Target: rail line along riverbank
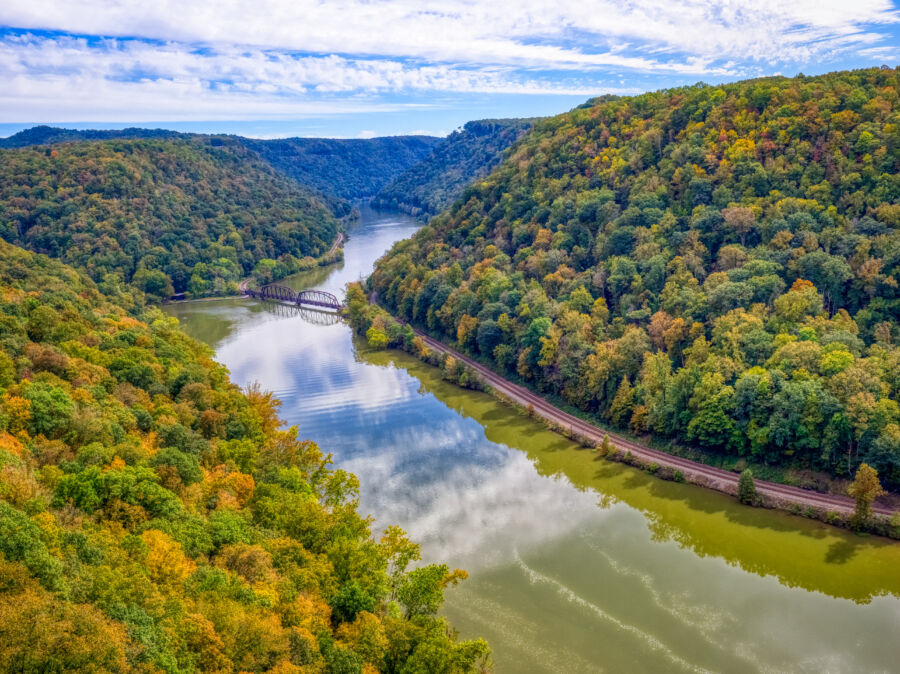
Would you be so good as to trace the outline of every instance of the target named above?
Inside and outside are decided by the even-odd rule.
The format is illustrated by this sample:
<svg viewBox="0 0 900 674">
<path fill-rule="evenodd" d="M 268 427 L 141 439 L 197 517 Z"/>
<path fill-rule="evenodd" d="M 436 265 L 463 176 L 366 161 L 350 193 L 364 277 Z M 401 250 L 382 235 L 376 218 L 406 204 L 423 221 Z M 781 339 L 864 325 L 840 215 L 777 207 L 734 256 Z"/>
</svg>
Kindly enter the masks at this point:
<svg viewBox="0 0 900 674">
<path fill-rule="evenodd" d="M 473 370 L 490 386 L 514 403 L 526 407 L 545 420 L 597 443 L 608 437 L 615 449 L 630 453 L 634 456 L 647 462 L 679 470 L 695 484 L 732 494 L 737 494 L 739 474 L 659 451 L 593 425 L 560 409 L 526 388 L 510 382 L 478 362 L 435 339 L 420 330 L 413 328 L 417 335 L 423 339 L 429 348 L 448 355 L 464 363 Z M 849 497 L 815 492 L 796 487 L 756 479 L 755 484 L 758 493 L 769 500 L 770 505 L 785 507 L 795 504 L 848 515 L 853 513 L 855 504 Z M 877 515 L 891 517 L 897 510 L 876 504 L 872 510 Z"/>
</svg>

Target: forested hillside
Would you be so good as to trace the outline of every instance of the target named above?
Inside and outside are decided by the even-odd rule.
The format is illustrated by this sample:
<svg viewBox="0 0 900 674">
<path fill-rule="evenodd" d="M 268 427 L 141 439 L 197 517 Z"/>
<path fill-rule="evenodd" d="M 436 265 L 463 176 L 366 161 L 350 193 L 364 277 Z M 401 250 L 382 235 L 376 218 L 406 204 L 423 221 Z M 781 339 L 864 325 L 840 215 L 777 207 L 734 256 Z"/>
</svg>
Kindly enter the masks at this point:
<svg viewBox="0 0 900 674">
<path fill-rule="evenodd" d="M 79 130 L 41 125 L 24 130 L 6 138 L 0 138 L 0 148 L 12 149 L 37 145 L 42 145 L 91 140 L 136 139 L 164 139 L 189 138 L 188 134 L 162 129 L 152 129 L 133 127 L 111 130 Z"/>
<path fill-rule="evenodd" d="M 444 138 L 428 136 L 399 136 L 368 139 L 342 139 L 296 138 L 263 140 L 238 136 L 215 136 L 182 133 L 161 129 L 128 128 L 113 130 L 81 130 L 44 126 L 36 126 L 0 140 L 0 148 L 15 148 L 86 141 L 155 139 L 224 144 L 234 147 L 239 144 L 249 149 L 248 158 L 261 158 L 280 173 L 317 192 L 338 217 L 349 214 L 352 206 L 345 201 L 371 197 L 394 178 L 429 156 L 432 149 L 444 143 Z"/>
<path fill-rule="evenodd" d="M 464 672 L 483 662 L 487 649 L 483 641 L 455 643 L 444 620 L 436 617 L 444 588 L 466 575 L 438 564 L 409 569 L 419 551 L 395 526 L 374 540 L 369 521 L 357 512 L 357 477 L 329 467 L 330 458 L 315 445 L 280 427 L 274 399 L 255 388 L 241 393 L 205 347 L 183 335 L 175 321 L 126 292 L 104 297 L 89 279 L 60 263 L 0 242 L 0 670 L 22 672 L 99 671 Z"/>
<path fill-rule="evenodd" d="M 397 177 L 376 195 L 374 203 L 384 207 L 399 208 L 415 215 L 431 216 L 450 206 L 473 180 L 485 176 L 501 161 L 503 154 L 533 123 L 534 119 L 491 119 L 467 122 L 461 130 L 449 135 L 445 141 L 436 146 L 429 156 Z"/>
<path fill-rule="evenodd" d="M 323 193 L 350 200 L 370 197 L 375 194 L 393 178 L 424 159 L 444 139 L 430 136 L 396 136 L 368 139 L 338 139 L 296 138 L 265 140 L 242 138 L 241 142 L 256 152 L 274 167 L 303 185 L 307 185 Z"/>
<path fill-rule="evenodd" d="M 808 77 L 762 79 L 721 86 L 700 85 L 626 98 L 605 97 L 564 115 L 538 122 L 505 162 L 411 240 L 398 244 L 378 266 L 371 282 L 381 301 L 398 314 L 493 362 L 498 370 L 524 379 L 617 426 L 667 437 L 711 451 L 775 464 L 817 468 L 846 476 L 865 460 L 894 488 L 900 486 L 900 104 L 900 70 L 883 68 Z"/>
<path fill-rule="evenodd" d="M 336 218 L 318 197 L 278 173 L 237 141 L 215 137 L 190 139 L 94 141 L 0 151 L 0 235 L 5 240 L 61 259 L 87 271 L 96 282 L 131 282 L 152 295 L 162 298 L 184 290 L 195 296 L 225 292 L 263 261 L 279 259 L 289 267 L 305 256 L 316 256 L 328 251 L 339 229 Z"/>
</svg>

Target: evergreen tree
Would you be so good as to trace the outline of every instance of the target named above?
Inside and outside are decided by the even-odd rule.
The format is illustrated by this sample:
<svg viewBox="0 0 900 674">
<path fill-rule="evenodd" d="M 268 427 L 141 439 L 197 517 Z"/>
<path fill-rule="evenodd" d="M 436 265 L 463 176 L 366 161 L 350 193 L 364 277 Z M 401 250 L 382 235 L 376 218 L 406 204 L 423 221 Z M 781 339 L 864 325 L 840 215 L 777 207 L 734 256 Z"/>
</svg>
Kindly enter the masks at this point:
<svg viewBox="0 0 900 674">
<path fill-rule="evenodd" d="M 751 505 L 755 504 L 757 498 L 757 494 L 752 472 L 749 468 L 741 473 L 738 485 L 738 498 L 743 503 Z"/>
<path fill-rule="evenodd" d="M 599 453 L 603 456 L 608 456 L 613 453 L 615 449 L 610 440 L 608 434 L 605 434 L 601 444 L 599 448 Z"/>
</svg>

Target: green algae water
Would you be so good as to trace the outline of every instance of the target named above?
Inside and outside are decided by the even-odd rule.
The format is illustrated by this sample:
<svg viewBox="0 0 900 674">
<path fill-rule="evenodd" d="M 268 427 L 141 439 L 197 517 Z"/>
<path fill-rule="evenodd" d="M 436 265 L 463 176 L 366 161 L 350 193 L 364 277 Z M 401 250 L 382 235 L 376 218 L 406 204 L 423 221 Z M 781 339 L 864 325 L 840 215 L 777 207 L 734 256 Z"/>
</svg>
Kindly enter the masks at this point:
<svg viewBox="0 0 900 674">
<path fill-rule="evenodd" d="M 730 497 L 692 486 L 661 481 L 632 468 L 603 460 L 485 394 L 463 390 L 442 380 L 438 371 L 401 352 L 370 352 L 346 325 L 321 314 L 243 299 L 169 305 L 188 333 L 210 344 L 239 384 L 258 381 L 282 400 L 281 417 L 334 454 L 335 463 L 361 477 L 361 510 L 374 516 L 376 527 L 396 522 L 423 546 L 423 557 L 469 570 L 470 579 L 448 592 L 444 612 L 463 636 L 488 638 L 497 672 L 900 672 L 900 545 L 877 538 L 862 538 L 800 517 L 740 506 Z M 375 261 L 393 242 L 412 235 L 417 224 L 402 215 L 365 210 L 360 224 L 350 232 L 343 263 L 291 278 L 294 288 L 319 287 L 339 294 L 346 283 L 368 275 Z"/>
</svg>

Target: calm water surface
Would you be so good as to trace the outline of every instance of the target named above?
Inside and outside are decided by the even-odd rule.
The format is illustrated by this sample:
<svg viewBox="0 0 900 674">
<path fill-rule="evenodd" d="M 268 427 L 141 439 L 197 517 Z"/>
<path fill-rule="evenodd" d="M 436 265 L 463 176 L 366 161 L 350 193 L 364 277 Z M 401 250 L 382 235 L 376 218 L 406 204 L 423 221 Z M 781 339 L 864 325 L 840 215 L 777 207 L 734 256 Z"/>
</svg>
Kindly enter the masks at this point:
<svg viewBox="0 0 900 674">
<path fill-rule="evenodd" d="M 398 522 L 422 545 L 426 561 L 442 561 L 469 570 L 470 580 L 447 592 L 446 614 L 464 637 L 483 636 L 491 642 L 497 672 L 900 672 L 900 545 L 873 538 L 860 538 L 798 517 L 737 506 L 729 497 L 687 485 L 664 482 L 624 466 L 599 459 L 486 395 L 462 390 L 441 380 L 439 372 L 400 352 L 369 352 L 344 323 L 329 324 L 318 314 L 244 299 L 169 306 L 190 334 L 212 345 L 239 384 L 258 381 L 282 400 L 281 416 L 335 455 L 335 463 L 361 478 L 361 509 L 375 516 L 376 528 Z M 316 287 L 339 293 L 345 284 L 370 273 L 375 260 L 395 241 L 411 236 L 417 225 L 404 215 L 366 211 L 346 246 L 344 263 L 291 278 L 294 288 Z"/>
</svg>

